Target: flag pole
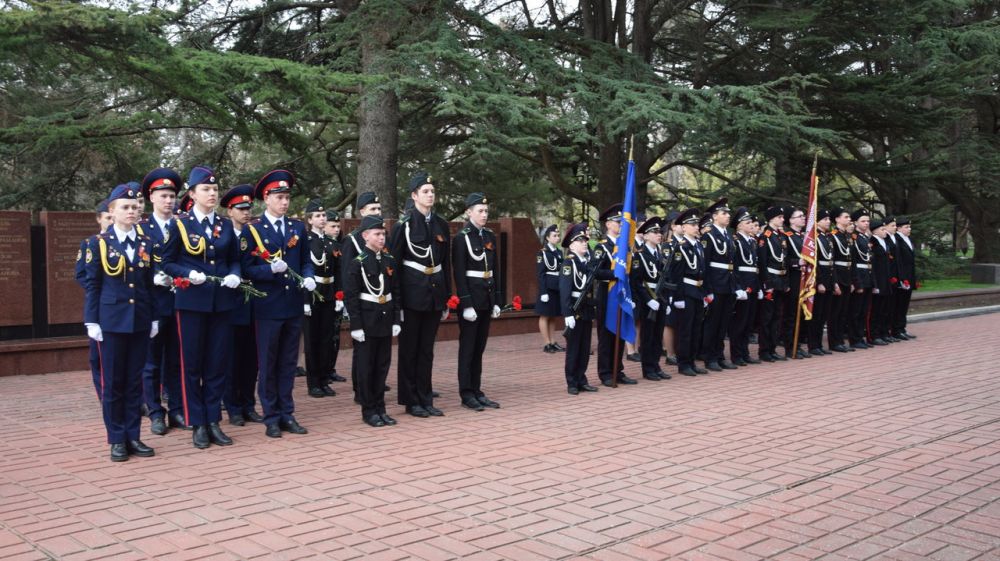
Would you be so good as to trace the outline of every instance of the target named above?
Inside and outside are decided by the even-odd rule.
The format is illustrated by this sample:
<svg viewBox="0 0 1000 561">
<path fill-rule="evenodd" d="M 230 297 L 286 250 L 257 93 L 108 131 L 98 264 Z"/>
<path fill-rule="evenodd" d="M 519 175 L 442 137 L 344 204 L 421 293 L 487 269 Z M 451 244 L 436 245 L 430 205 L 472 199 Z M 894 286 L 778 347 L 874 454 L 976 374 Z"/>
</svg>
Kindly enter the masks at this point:
<svg viewBox="0 0 1000 561">
<path fill-rule="evenodd" d="M 798 300 L 795 304 L 796 314 L 796 319 L 793 337 L 792 356 L 793 360 L 797 358 L 798 343 L 801 317 L 802 318 L 801 293 Z M 818 151 L 814 155 L 814 160 L 811 173 L 810 184 L 810 199 L 815 195 L 815 187 L 818 158 Z M 815 220 L 813 220 L 813 239 L 816 239 L 816 227 Z M 807 201 L 810 207 L 808 212 L 812 212 L 813 200 Z M 801 289 L 801 278 L 800 280 L 800 291 Z"/>
</svg>

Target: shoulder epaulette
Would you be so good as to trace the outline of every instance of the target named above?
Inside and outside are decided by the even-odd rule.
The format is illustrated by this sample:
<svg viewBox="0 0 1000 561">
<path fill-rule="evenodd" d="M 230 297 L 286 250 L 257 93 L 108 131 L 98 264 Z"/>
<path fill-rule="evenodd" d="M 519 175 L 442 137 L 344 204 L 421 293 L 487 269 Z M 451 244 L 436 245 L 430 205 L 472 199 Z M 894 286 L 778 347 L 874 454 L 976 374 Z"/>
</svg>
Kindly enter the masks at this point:
<svg viewBox="0 0 1000 561">
<path fill-rule="evenodd" d="M 769 230 L 765 230 L 764 235 L 764 236 L 769 238 L 772 234 L 773 230 L 767 229 Z"/>
<path fill-rule="evenodd" d="M 853 233 L 851 237 L 852 240 L 857 240 L 858 236 L 858 234 L 857 233 Z"/>
<path fill-rule="evenodd" d="M 403 224 L 407 223 L 411 218 L 412 217 L 412 213 L 408 212 L 403 214 L 403 215 L 398 222 L 398 223 Z"/>
<path fill-rule="evenodd" d="M 261 221 L 261 217 L 256 217 L 258 218 L 254 218 L 248 223 L 251 225 L 256 225 L 260 223 Z"/>
<path fill-rule="evenodd" d="M 784 232 L 784 234 L 789 237 L 792 237 L 794 234 L 794 232 L 792 231 L 788 231 Z"/>
<path fill-rule="evenodd" d="M 461 234 L 468 234 L 471 230 L 471 228 L 467 226 L 468 227 L 465 227 L 461 230 L 458 232 Z"/>
</svg>

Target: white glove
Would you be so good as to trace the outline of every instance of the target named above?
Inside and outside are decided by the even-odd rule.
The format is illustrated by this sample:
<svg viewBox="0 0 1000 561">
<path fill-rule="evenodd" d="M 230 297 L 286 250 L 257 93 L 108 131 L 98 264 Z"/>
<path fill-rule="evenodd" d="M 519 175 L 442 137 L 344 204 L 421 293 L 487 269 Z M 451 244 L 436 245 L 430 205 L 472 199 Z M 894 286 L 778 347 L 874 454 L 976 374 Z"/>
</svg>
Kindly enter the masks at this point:
<svg viewBox="0 0 1000 561">
<path fill-rule="evenodd" d="M 544 294 L 540 296 L 540 301 L 544 303 L 548 303 L 549 301 L 549 296 L 548 294 Z"/>
<path fill-rule="evenodd" d="M 198 271 L 192 270 L 189 274 L 189 279 L 192 284 L 197 285 L 203 284 L 207 280 L 207 276 L 205 274 Z"/>
<path fill-rule="evenodd" d="M 311 292 L 315 290 L 317 285 L 315 280 L 312 278 L 305 278 L 302 283 L 302 287 Z"/>
<path fill-rule="evenodd" d="M 659 310 L 661 306 L 659 301 L 655 299 L 651 299 L 647 304 L 647 305 L 650 309 L 654 311 L 658 311 Z"/>
<path fill-rule="evenodd" d="M 363 329 L 357 329 L 359 330 L 354 330 L 350 332 L 351 338 L 358 342 L 365 342 L 365 335 Z"/>
<path fill-rule="evenodd" d="M 878 288 L 873 288 L 873 294 L 879 294 L 880 292 Z"/>
<path fill-rule="evenodd" d="M 742 301 L 748 299 L 748 293 L 744 290 L 740 289 L 742 290 L 738 290 L 735 292 L 737 299 L 738 300 Z"/>
<path fill-rule="evenodd" d="M 391 333 L 392 337 L 397 337 L 401 331 L 401 326 L 397 324 L 393 324 L 391 328 Z"/>
<path fill-rule="evenodd" d="M 759 290 L 757 294 L 757 298 L 758 300 L 762 300 L 764 298 L 764 294 L 763 290 Z"/>
<path fill-rule="evenodd" d="M 462 313 L 462 317 L 467 321 L 474 322 L 479 317 L 474 309 L 470 307 L 471 308 L 465 308 Z"/>
<path fill-rule="evenodd" d="M 312 311 L 311 306 L 310 304 L 305 304 L 304 307 L 304 315 L 308 317 L 312 315 Z"/>
<path fill-rule="evenodd" d="M 281 259 L 274 259 L 270 264 L 270 266 L 272 273 L 281 273 L 285 272 L 288 268 L 287 263 Z"/>
<path fill-rule="evenodd" d="M 222 285 L 227 288 L 234 289 L 239 288 L 241 281 L 240 277 L 234 274 L 228 274 L 223 278 Z"/>
<path fill-rule="evenodd" d="M 103 341 L 103 333 L 101 327 L 97 324 L 93 323 L 85 324 L 87 332 L 89 338 L 99 342 Z"/>
<path fill-rule="evenodd" d="M 151 337 L 151 339 L 156 337 L 159 331 L 159 320 L 155 320 L 151 322 L 150 339 Z"/>
<path fill-rule="evenodd" d="M 575 317 L 571 316 L 568 316 L 564 318 L 566 328 L 571 330 L 572 329 L 576 328 L 576 324 Z"/>
<path fill-rule="evenodd" d="M 673 304 L 675 308 L 680 309 L 685 309 L 686 304 L 684 300 L 675 300 Z"/>
<path fill-rule="evenodd" d="M 447 320 L 450 314 L 450 310 L 446 307 L 442 312 L 441 317 L 441 321 Z"/>
<path fill-rule="evenodd" d="M 337 300 L 335 303 L 335 312 L 341 312 L 344 308 L 344 302 L 341 300 Z"/>
<path fill-rule="evenodd" d="M 714 293 L 710 293 L 704 298 L 706 305 L 706 306 L 712 302 L 714 301 Z"/>
<path fill-rule="evenodd" d="M 495 305 L 493 306 L 491 317 L 495 319 L 499 317 L 501 313 L 501 310 L 499 306 Z"/>
<path fill-rule="evenodd" d="M 163 271 L 160 271 L 155 274 L 153 279 L 154 285 L 164 287 L 170 287 L 172 284 L 172 278 Z"/>
</svg>

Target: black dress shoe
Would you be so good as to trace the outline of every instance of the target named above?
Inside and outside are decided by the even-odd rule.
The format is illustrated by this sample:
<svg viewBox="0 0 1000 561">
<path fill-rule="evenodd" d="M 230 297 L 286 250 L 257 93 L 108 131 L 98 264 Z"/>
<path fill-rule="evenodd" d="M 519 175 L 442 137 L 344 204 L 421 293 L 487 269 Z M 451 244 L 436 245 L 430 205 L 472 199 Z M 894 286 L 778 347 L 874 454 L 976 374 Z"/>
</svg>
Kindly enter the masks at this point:
<svg viewBox="0 0 1000 561">
<path fill-rule="evenodd" d="M 871 345 L 878 346 L 885 346 L 889 344 L 884 340 L 880 338 L 875 338 L 871 343 Z"/>
<path fill-rule="evenodd" d="M 868 345 L 864 344 L 865 343 L 857 342 L 859 343 L 855 343 L 851 344 L 850 348 L 864 350 L 869 348 Z"/>
<path fill-rule="evenodd" d="M 849 352 L 847 347 L 846 346 L 842 344 L 838 344 L 838 345 L 831 346 L 831 350 L 837 352 L 841 353 L 845 353 Z"/>
<path fill-rule="evenodd" d="M 250 410 L 244 414 L 247 421 L 257 423 L 264 423 L 264 418 L 254 410 Z"/>
<path fill-rule="evenodd" d="M 579 391 L 588 392 L 597 392 L 598 388 L 590 385 L 588 384 L 584 384 L 578 387 Z"/>
<path fill-rule="evenodd" d="M 422 406 L 418 405 L 407 405 L 405 411 L 409 414 L 413 416 L 422 418 L 426 418 L 430 416 L 429 412 Z"/>
<path fill-rule="evenodd" d="M 578 395 L 580 392 L 579 388 L 570 386 L 567 389 L 568 394 L 573 395 Z"/>
<path fill-rule="evenodd" d="M 191 427 L 186 424 L 183 416 L 179 413 L 169 414 L 167 420 L 169 427 L 174 428 L 178 428 L 184 430 L 191 430 Z"/>
<path fill-rule="evenodd" d="M 724 360 L 723 359 L 720 363 L 719 361 L 719 366 L 723 369 L 729 370 L 733 370 L 738 369 L 736 365 L 728 361 Z"/>
<path fill-rule="evenodd" d="M 821 350 L 823 349 L 819 349 L 813 348 L 815 349 L 809 349 L 809 353 L 814 356 L 821 356 L 827 353 Z"/>
<path fill-rule="evenodd" d="M 444 412 L 434 406 L 430 405 L 428 406 L 423 406 L 423 409 L 431 416 L 435 416 L 439 417 L 444 416 Z"/>
<path fill-rule="evenodd" d="M 543 347 L 543 352 L 549 354 L 557 353 L 558 352 L 554 347 L 552 344 L 548 344 Z"/>
<path fill-rule="evenodd" d="M 346 378 L 334 372 L 329 375 L 329 379 L 334 382 L 346 382 L 347 380 Z"/>
<path fill-rule="evenodd" d="M 654 373 L 662 380 L 667 380 L 671 379 L 671 375 L 661 370 Z"/>
<path fill-rule="evenodd" d="M 697 375 L 695 371 L 690 367 L 684 367 L 679 369 L 679 374 L 686 376 L 692 376 L 692 377 Z"/>
<path fill-rule="evenodd" d="M 665 360 L 665 364 L 675 366 L 677 365 L 677 361 L 676 357 L 671 356 L 664 353 Z"/>
<path fill-rule="evenodd" d="M 779 361 L 787 361 L 788 359 L 787 357 L 773 353 L 770 353 L 770 355 L 774 360 Z"/>
<path fill-rule="evenodd" d="M 708 370 L 716 372 L 721 372 L 722 370 L 721 366 L 716 362 L 712 361 L 706 363 L 705 366 Z"/>
<path fill-rule="evenodd" d="M 752 358 L 753 357 L 748 357 L 744 358 L 745 362 L 749 364 L 761 364 L 761 360 Z"/>
<path fill-rule="evenodd" d="M 706 374 L 709 372 L 708 371 L 704 369 L 697 366 L 693 366 L 693 371 L 698 374 Z"/>
<path fill-rule="evenodd" d="M 768 353 L 761 353 L 760 355 L 760 359 L 761 361 L 771 363 L 775 362 L 775 359 Z"/>
<path fill-rule="evenodd" d="M 483 406 L 477 399 L 473 398 L 466 398 L 461 401 L 462 406 L 473 410 L 478 412 L 484 410 Z"/>
<path fill-rule="evenodd" d="M 321 398 L 326 397 L 326 395 L 322 388 L 316 387 L 312 387 L 314 388 L 309 388 L 308 393 L 309 396 L 315 398 Z"/>
<path fill-rule="evenodd" d="M 326 396 L 334 396 L 336 395 L 336 391 L 331 387 L 328 384 L 323 386 L 322 385 L 321 389 Z"/>
<path fill-rule="evenodd" d="M 207 449 L 210 445 L 210 438 L 207 425 L 201 425 L 194 428 L 193 437 L 192 441 L 194 446 L 199 449 Z"/>
<path fill-rule="evenodd" d="M 283 431 L 295 434 L 303 435 L 308 433 L 308 430 L 299 424 L 295 419 L 291 419 L 291 420 L 279 422 L 279 426 Z"/>
<path fill-rule="evenodd" d="M 487 408 L 500 409 L 500 403 L 491 400 L 485 396 L 477 396 L 477 401 L 482 405 Z"/>
<path fill-rule="evenodd" d="M 555 342 L 553 344 L 552 342 L 553 349 L 554 347 L 557 352 L 565 352 L 566 350 L 567 349 L 560 344 L 561 343 Z"/>
<path fill-rule="evenodd" d="M 811 353 L 806 350 L 805 348 L 801 347 L 799 347 L 796 352 L 797 355 L 802 357 L 803 358 L 810 358 L 812 357 Z"/>
<path fill-rule="evenodd" d="M 440 394 L 436 391 L 432 390 L 432 397 L 435 398 L 439 398 L 440 396 Z"/>
<path fill-rule="evenodd" d="M 613 387 L 612 381 L 610 380 L 601 380 L 601 384 L 607 387 Z"/>
<path fill-rule="evenodd" d="M 233 444 L 232 439 L 225 434 L 221 429 L 218 423 L 211 423 L 209 426 L 209 433 L 210 441 L 214 444 L 222 446 L 228 446 Z"/>
<path fill-rule="evenodd" d="M 141 457 L 153 457 L 155 453 L 154 449 L 146 445 L 140 440 L 131 440 L 126 443 L 126 449 L 129 454 Z"/>
<path fill-rule="evenodd" d="M 370 426 L 375 427 L 381 427 L 385 426 L 385 423 L 379 414 L 373 414 L 364 418 L 363 421 Z"/>
<path fill-rule="evenodd" d="M 626 354 L 626 358 L 628 361 L 637 362 L 641 362 L 641 355 L 638 353 L 634 353 L 630 354 Z"/>
<path fill-rule="evenodd" d="M 618 378 L 618 384 L 633 385 L 637 384 L 637 381 L 621 373 Z"/>
<path fill-rule="evenodd" d="M 150 420 L 150 430 L 152 434 L 157 435 L 162 435 L 166 434 L 169 430 L 163 418 L 161 417 L 157 417 Z"/>
<path fill-rule="evenodd" d="M 128 453 L 127 448 L 125 443 L 118 443 L 110 445 L 110 458 L 112 462 L 122 462 L 128 460 Z"/>
<path fill-rule="evenodd" d="M 904 331 L 900 333 L 902 333 L 908 339 L 917 339 L 917 336 L 915 335 L 909 334 L 908 332 Z"/>
<path fill-rule="evenodd" d="M 660 381 L 660 377 L 657 374 L 653 373 L 644 373 L 642 378 L 648 380 L 653 381 Z"/>
<path fill-rule="evenodd" d="M 297 367 L 296 370 L 295 376 L 298 377 L 302 377 L 306 376 L 306 370 L 302 367 Z"/>
<path fill-rule="evenodd" d="M 272 438 L 281 438 L 282 434 L 281 430 L 276 422 L 275 424 L 266 424 L 265 436 Z"/>
<path fill-rule="evenodd" d="M 903 340 L 894 336 L 890 336 L 884 339 L 886 340 L 886 341 L 891 343 L 900 342 Z"/>
<path fill-rule="evenodd" d="M 239 414 L 229 416 L 229 423 L 234 426 L 245 426 L 246 422 L 243 416 Z"/>
<path fill-rule="evenodd" d="M 397 424 L 396 420 L 387 414 L 381 413 L 379 415 L 386 426 L 392 426 Z"/>
<path fill-rule="evenodd" d="M 741 358 L 737 358 L 732 361 L 733 365 L 740 366 L 747 366 L 748 362 Z"/>
</svg>

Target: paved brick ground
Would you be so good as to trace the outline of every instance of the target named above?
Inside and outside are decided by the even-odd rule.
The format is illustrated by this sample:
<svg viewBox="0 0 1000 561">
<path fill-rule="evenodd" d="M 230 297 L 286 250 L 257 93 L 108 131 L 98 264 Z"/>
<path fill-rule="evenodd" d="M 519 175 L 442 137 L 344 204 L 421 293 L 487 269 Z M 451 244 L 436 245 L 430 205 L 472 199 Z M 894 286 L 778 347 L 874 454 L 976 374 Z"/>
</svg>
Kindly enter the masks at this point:
<svg viewBox="0 0 1000 561">
<path fill-rule="evenodd" d="M 259 425 L 227 429 L 238 445 L 201 451 L 192 448 L 188 432 L 143 438 L 156 448 L 157 457 L 110 464 L 92 388 L 85 372 L 0 379 L 0 559 L 367 559 L 655 560 L 844 559 L 935 560 L 1000 559 L 1000 433 L 998 315 L 918 325 L 919 340 L 868 351 L 621 388 L 573 397 L 564 392 L 560 355 L 541 354 L 535 336 L 498 337 L 489 344 L 486 388 L 504 409 L 477 413 L 461 409 L 455 396 L 455 343 L 439 344 L 437 382 L 446 418 L 418 419 L 399 414 L 399 426 L 374 430 L 364 425 L 345 388 L 336 398 L 310 399 L 297 387 L 298 419 L 311 430 L 308 436 L 267 439 Z"/>
</svg>

